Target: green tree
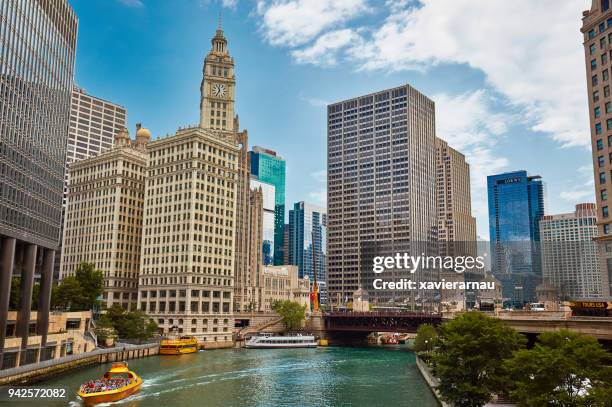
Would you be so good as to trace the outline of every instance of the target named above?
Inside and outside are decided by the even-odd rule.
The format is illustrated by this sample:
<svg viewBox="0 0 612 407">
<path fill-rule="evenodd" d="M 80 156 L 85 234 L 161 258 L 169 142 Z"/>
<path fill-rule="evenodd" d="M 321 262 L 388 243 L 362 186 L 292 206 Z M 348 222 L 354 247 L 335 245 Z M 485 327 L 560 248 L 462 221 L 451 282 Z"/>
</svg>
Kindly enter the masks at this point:
<svg viewBox="0 0 612 407">
<path fill-rule="evenodd" d="M 438 389 L 444 401 L 458 407 L 473 407 L 482 406 L 490 400 L 493 393 L 503 393 L 506 385 L 506 373 L 501 361 L 512 356 L 512 352 L 522 348 L 526 341 L 523 336 L 505 325 L 500 321 L 476 312 L 469 312 L 441 325 L 436 349 L 433 356 L 436 373 L 440 381 Z"/>
<path fill-rule="evenodd" d="M 534 348 L 529 350 L 523 349 L 514 353 L 513 357 L 503 362 L 509 373 L 509 381 L 513 384 L 509 395 L 523 406 L 607 406 L 612 405 L 612 367 L 608 365 L 612 359 L 594 337 L 563 329 L 555 332 L 547 332 L 540 334 Z"/>
<path fill-rule="evenodd" d="M 277 301 L 273 303 L 272 308 L 278 314 L 283 318 L 283 322 L 287 330 L 293 330 L 301 328 L 301 323 L 305 320 L 305 316 L 306 306 L 303 306 L 296 302 L 288 300 L 282 301 Z"/>
<path fill-rule="evenodd" d="M 434 326 L 429 324 L 424 324 L 419 326 L 417 330 L 417 334 L 414 341 L 414 350 L 418 352 L 430 352 L 434 349 L 434 345 L 436 340 L 438 336 L 438 332 Z"/>
<path fill-rule="evenodd" d="M 102 293 L 104 279 L 103 272 L 100 270 L 96 269 L 94 264 L 82 262 L 77 267 L 75 271 L 75 277 L 83 290 L 82 297 L 85 302 L 86 303 L 82 304 L 84 309 L 91 309 L 99 304 L 98 298 Z"/>
<path fill-rule="evenodd" d="M 21 279 L 18 277 L 12 277 L 11 282 L 11 286 L 9 304 L 9 309 L 16 310 L 20 307 L 21 290 Z M 38 309 L 38 303 L 40 291 L 40 284 L 34 282 L 32 292 L 32 300 L 31 309 L 36 310 Z"/>
<path fill-rule="evenodd" d="M 96 324 L 105 328 L 112 327 L 117 333 L 120 338 L 135 339 L 141 341 L 151 338 L 158 331 L 158 324 L 141 311 L 126 312 L 119 304 L 115 304 L 109 308 Z"/>
<path fill-rule="evenodd" d="M 63 279 L 60 284 L 53 287 L 52 296 L 52 303 L 53 307 L 57 307 L 74 310 L 90 310 L 99 304 L 98 297 L 101 295 L 103 286 L 103 275 L 102 271 L 96 269 L 92 263 L 87 263 L 83 262 L 77 266 L 74 276 L 70 276 Z"/>
</svg>

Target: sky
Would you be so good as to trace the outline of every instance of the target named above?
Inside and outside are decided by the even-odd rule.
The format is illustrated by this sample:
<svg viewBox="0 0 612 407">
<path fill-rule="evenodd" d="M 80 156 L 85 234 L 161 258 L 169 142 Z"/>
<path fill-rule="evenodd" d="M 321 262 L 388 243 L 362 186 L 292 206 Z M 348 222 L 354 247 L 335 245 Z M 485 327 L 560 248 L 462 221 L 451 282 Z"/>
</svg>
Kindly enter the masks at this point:
<svg viewBox="0 0 612 407">
<path fill-rule="evenodd" d="M 591 7 L 588 0 L 176 0 L 69 0 L 79 19 L 76 83 L 90 94 L 127 107 L 130 133 L 138 121 L 151 130 L 154 138 L 174 133 L 180 127 L 199 122 L 199 91 L 203 62 L 221 15 L 229 50 L 236 63 L 236 107 L 241 127 L 249 131 L 249 143 L 276 150 L 287 162 L 286 208 L 301 200 L 324 206 L 326 195 L 326 104 L 409 83 L 436 103 L 436 134 L 465 155 L 471 169 L 472 212 L 477 219 L 478 236 L 488 240 L 486 175 L 524 169 L 532 175 L 541 175 L 546 185 L 546 214 L 572 212 L 577 202 L 594 202 L 594 196 L 584 56 L 580 28 L 582 11 Z"/>
</svg>

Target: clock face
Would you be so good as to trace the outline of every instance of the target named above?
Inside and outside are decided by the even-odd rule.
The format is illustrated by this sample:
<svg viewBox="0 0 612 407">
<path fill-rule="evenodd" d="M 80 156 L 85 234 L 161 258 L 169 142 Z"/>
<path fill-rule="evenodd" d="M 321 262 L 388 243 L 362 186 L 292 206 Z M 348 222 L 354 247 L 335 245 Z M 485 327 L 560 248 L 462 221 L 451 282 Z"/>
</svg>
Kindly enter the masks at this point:
<svg viewBox="0 0 612 407">
<path fill-rule="evenodd" d="M 217 84 L 213 84 L 212 89 L 213 95 L 217 97 L 225 97 L 226 95 L 226 88 L 224 84 L 220 84 L 216 83 Z"/>
</svg>

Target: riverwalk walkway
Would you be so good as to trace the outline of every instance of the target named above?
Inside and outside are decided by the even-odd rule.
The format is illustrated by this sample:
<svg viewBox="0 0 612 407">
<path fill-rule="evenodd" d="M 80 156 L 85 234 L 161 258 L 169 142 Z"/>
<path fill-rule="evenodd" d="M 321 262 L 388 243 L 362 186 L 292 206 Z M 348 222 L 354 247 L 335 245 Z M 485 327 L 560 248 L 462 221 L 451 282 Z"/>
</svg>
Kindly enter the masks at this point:
<svg viewBox="0 0 612 407">
<path fill-rule="evenodd" d="M 127 360 L 149 356 L 158 354 L 159 348 L 158 343 L 149 343 L 140 345 L 121 344 L 112 348 L 102 349 L 96 349 L 90 352 L 63 357 L 3 370 L 0 370 L 0 386 L 11 384 L 19 384 L 35 382 L 74 368 L 93 364 Z"/>
</svg>

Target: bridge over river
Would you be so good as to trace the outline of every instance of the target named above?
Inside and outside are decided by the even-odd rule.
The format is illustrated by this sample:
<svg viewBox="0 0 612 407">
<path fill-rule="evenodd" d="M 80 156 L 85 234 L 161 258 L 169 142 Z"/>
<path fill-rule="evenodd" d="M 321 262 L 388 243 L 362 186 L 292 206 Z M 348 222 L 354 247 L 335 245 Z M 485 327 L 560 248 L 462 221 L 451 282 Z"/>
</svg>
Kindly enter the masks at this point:
<svg viewBox="0 0 612 407">
<path fill-rule="evenodd" d="M 324 335 L 335 337 L 362 337 L 372 332 L 384 332 L 415 333 L 419 326 L 426 323 L 436 325 L 453 318 L 456 314 L 449 314 L 414 312 L 331 312 L 312 316 L 310 327 Z M 491 316 L 500 319 L 519 332 L 532 336 L 547 331 L 553 331 L 563 328 L 569 329 L 593 336 L 603 342 L 612 342 L 612 317 L 575 317 L 563 312 L 512 311 L 514 312 L 486 313 Z"/>
</svg>

